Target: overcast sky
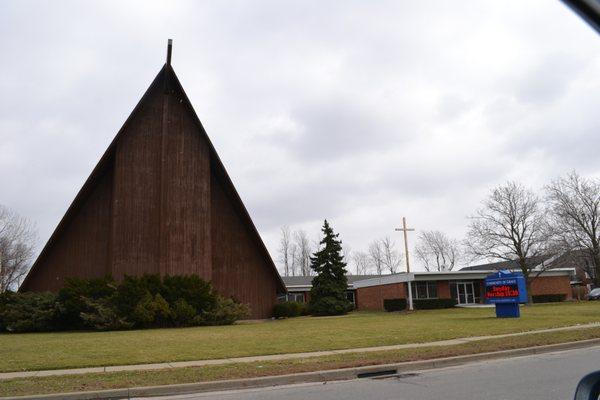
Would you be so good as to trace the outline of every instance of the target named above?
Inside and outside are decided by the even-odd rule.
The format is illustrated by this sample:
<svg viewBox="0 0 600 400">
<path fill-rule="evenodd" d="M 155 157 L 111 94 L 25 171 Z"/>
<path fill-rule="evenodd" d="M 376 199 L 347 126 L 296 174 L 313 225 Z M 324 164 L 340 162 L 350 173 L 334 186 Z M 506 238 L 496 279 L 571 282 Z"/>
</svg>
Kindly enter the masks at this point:
<svg viewBox="0 0 600 400">
<path fill-rule="evenodd" d="M 441 230 L 458 239 L 464 237 L 468 216 L 491 188 L 511 178 L 538 190 L 550 179 L 574 169 L 587 176 L 600 176 L 600 37 L 559 1 L 245 1 L 102 1 L 0 1 L 0 202 L 38 223 L 41 248 L 112 139 L 164 62 L 167 38 L 174 38 L 173 66 L 267 245 L 276 260 L 280 226 L 306 230 L 315 240 L 325 217 L 353 250 L 365 249 L 371 240 L 389 235 L 401 241 L 394 229 L 404 216 L 418 230 Z"/>
</svg>

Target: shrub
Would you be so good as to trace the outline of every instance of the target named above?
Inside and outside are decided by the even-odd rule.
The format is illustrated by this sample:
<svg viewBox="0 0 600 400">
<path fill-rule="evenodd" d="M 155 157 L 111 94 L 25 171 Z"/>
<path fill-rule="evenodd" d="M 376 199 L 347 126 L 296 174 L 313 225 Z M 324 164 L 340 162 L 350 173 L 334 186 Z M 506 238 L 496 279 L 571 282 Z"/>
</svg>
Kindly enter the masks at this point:
<svg viewBox="0 0 600 400">
<path fill-rule="evenodd" d="M 384 299 L 384 309 L 389 312 L 394 311 L 401 311 L 406 310 L 407 304 L 406 299 L 398 298 L 396 299 Z"/>
<path fill-rule="evenodd" d="M 540 303 L 557 302 L 561 302 L 566 300 L 566 294 L 546 294 L 544 295 L 533 295 L 532 297 L 533 303 Z"/>
<path fill-rule="evenodd" d="M 89 306 L 91 301 L 95 301 L 113 296 L 115 292 L 116 284 L 111 277 L 85 279 L 73 278 L 67 279 L 64 287 L 59 291 L 57 299 L 59 305 L 58 322 L 63 329 L 81 328 L 85 325 L 81 318 L 81 313 L 88 313 L 92 311 Z"/>
<path fill-rule="evenodd" d="M 58 314 L 56 294 L 50 293 L 37 293 L 29 292 L 27 293 L 7 293 L 3 294 L 0 306 L 0 325 L 3 330 L 10 332 L 32 332 L 51 331 L 56 329 L 57 316 Z"/>
<path fill-rule="evenodd" d="M 172 318 L 171 310 L 169 305 L 163 297 L 158 293 L 153 297 L 148 291 L 145 296 L 137 304 L 134 310 L 132 319 L 136 327 L 164 327 L 170 325 Z"/>
<path fill-rule="evenodd" d="M 131 328 L 134 324 L 123 318 L 118 316 L 112 304 L 105 299 L 94 301 L 86 298 L 87 307 L 90 311 L 81 313 L 80 317 L 85 327 L 97 330 L 105 331 L 110 330 L 122 330 Z"/>
<path fill-rule="evenodd" d="M 133 310 L 131 317 L 134 324 L 138 327 L 147 327 L 151 326 L 154 321 L 155 317 L 155 312 L 154 301 L 150 293 L 146 293 L 144 297 L 138 302 Z"/>
<path fill-rule="evenodd" d="M 202 312 L 202 314 L 195 317 L 194 320 L 194 325 L 231 325 L 237 320 L 247 317 L 250 313 L 250 309 L 247 305 L 239 303 L 230 298 L 224 298 L 220 296 L 217 296 L 215 304 L 212 310 Z"/>
<path fill-rule="evenodd" d="M 414 308 L 423 310 L 428 309 L 439 309 L 450 308 L 454 307 L 457 303 L 455 299 L 414 299 L 413 302 Z"/>
<path fill-rule="evenodd" d="M 162 297 L 160 293 L 157 293 L 154 297 L 154 309 L 155 313 L 154 324 L 161 327 L 165 327 L 171 325 L 172 317 L 172 312 L 169 303 Z"/>
<path fill-rule="evenodd" d="M 171 308 L 165 299 L 158 292 L 154 297 L 154 322 L 160 326 L 167 326 L 171 325 L 172 315 Z"/>
<path fill-rule="evenodd" d="M 282 318 L 297 317 L 302 315 L 306 315 L 308 312 L 306 304 L 298 302 L 292 301 L 285 301 L 287 302 L 282 302 L 275 305 L 273 311 L 273 316 L 276 318 Z"/>
<path fill-rule="evenodd" d="M 163 284 L 161 276 L 158 274 L 143 274 L 142 276 L 137 278 L 140 282 L 140 285 L 143 287 L 154 297 L 162 292 L 163 288 Z"/>
<path fill-rule="evenodd" d="M 273 309 L 273 317 L 278 319 L 282 318 L 286 318 L 289 317 L 289 308 L 287 304 L 287 302 L 276 303 Z"/>
<path fill-rule="evenodd" d="M 179 299 L 183 299 L 199 313 L 213 309 L 216 304 L 216 296 L 210 283 L 201 279 L 196 275 L 184 275 L 182 276 L 165 276 L 163 279 L 163 286 L 161 290 L 161 294 L 168 303 L 172 305 Z"/>
<path fill-rule="evenodd" d="M 301 313 L 301 316 L 304 316 L 311 315 L 310 304 L 311 303 L 301 303 L 303 306 Z"/>
<path fill-rule="evenodd" d="M 194 307 L 187 303 L 185 299 L 181 298 L 176 300 L 172 308 L 172 315 L 175 326 L 189 326 L 193 324 L 193 320 L 197 313 Z"/>
<path fill-rule="evenodd" d="M 308 306 L 306 303 L 298 302 L 292 302 L 291 307 L 293 312 L 291 316 L 295 317 L 309 314 Z"/>
<path fill-rule="evenodd" d="M 197 276 L 174 276 L 161 279 L 159 275 L 145 275 L 141 277 L 126 276 L 120 284 L 109 277 L 90 279 L 70 279 L 57 295 L 49 293 L 15 293 L 9 292 L 0 294 L 0 331 L 20 332 L 77 329 L 111 330 L 126 329 L 134 327 L 139 328 L 202 325 L 219 325 L 230 324 L 249 315 L 249 308 L 232 299 L 226 299 L 217 295 L 209 282 L 205 282 Z M 301 313 L 301 308 L 294 312 Z"/>
<path fill-rule="evenodd" d="M 4 313 L 8 306 L 13 300 L 14 293 L 10 291 L 5 291 L 7 292 L 0 293 L 0 332 L 2 332 L 6 331 L 6 323 L 3 317 Z"/>
<path fill-rule="evenodd" d="M 137 307 L 144 300 L 151 302 L 153 297 L 156 292 L 152 293 L 149 289 L 148 283 L 150 283 L 154 280 L 146 275 L 142 276 L 144 277 L 125 276 L 123 280 L 117 287 L 113 302 L 119 315 L 124 316 L 133 316 L 137 313 L 144 313 L 137 308 L 144 307 L 144 305 Z M 143 320 L 147 319 L 139 315 L 133 319 L 140 318 Z M 149 296 L 151 300 L 147 300 Z"/>
<path fill-rule="evenodd" d="M 310 306 L 310 310 L 311 314 L 316 316 L 339 315 L 346 314 L 349 309 L 349 305 L 347 300 L 340 300 L 340 296 L 326 296 L 318 299 L 318 301 L 311 301 Z"/>
</svg>

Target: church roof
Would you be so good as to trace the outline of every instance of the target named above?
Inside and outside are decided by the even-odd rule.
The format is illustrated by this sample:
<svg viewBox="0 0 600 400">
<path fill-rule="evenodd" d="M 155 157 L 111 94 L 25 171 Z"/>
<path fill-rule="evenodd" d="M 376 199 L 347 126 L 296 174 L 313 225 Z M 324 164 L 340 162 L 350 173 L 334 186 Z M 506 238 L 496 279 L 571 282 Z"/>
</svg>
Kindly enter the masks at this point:
<svg viewBox="0 0 600 400">
<path fill-rule="evenodd" d="M 61 234 L 76 215 L 77 211 L 84 203 L 88 195 L 94 188 L 108 166 L 118 143 L 123 139 L 123 134 L 137 112 L 151 94 L 158 88 L 162 88 L 166 91 L 174 91 L 181 95 L 181 101 L 188 109 L 198 127 L 198 130 L 208 144 L 210 155 L 211 170 L 217 175 L 227 195 L 235 206 L 239 214 L 249 228 L 260 250 L 276 277 L 280 291 L 286 291 L 285 286 L 270 255 L 243 202 L 194 109 L 170 63 L 171 55 L 171 46 L 169 45 L 167 61 L 160 70 L 153 81 L 122 126 L 89 176 L 46 243 L 21 286 L 25 286 L 38 267 L 39 261 L 45 257 Z"/>
</svg>

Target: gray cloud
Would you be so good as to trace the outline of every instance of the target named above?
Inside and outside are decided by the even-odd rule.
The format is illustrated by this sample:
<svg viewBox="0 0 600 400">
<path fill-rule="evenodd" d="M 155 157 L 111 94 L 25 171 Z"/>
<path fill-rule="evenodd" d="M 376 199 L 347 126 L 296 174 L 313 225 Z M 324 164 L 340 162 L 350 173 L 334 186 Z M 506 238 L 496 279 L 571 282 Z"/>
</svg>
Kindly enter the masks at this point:
<svg viewBox="0 0 600 400">
<path fill-rule="evenodd" d="M 600 143 L 597 105 L 600 101 L 600 43 L 595 33 L 559 3 L 472 1 L 461 2 L 265 1 L 246 2 L 56 1 L 5 1 L 0 4 L 0 49 L 4 56 L 0 72 L 0 202 L 37 221 L 43 242 L 50 234 L 81 185 L 163 63 L 166 38 L 175 38 L 174 67 L 272 253 L 276 253 L 279 227 L 285 224 L 317 234 L 322 218 L 329 218 L 353 250 L 365 248 L 370 240 L 390 233 L 404 214 L 419 229 L 441 229 L 458 238 L 464 233 L 467 216 L 491 187 L 507 179 L 517 179 L 537 189 L 553 176 L 576 168 L 589 175 L 600 175 L 594 152 Z"/>
</svg>

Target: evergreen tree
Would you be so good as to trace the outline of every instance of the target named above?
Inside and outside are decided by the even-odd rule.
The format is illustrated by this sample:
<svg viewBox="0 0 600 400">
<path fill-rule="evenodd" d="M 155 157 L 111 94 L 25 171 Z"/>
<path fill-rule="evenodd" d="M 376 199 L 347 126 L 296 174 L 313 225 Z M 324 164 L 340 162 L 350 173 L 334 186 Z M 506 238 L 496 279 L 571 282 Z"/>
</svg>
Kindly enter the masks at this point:
<svg viewBox="0 0 600 400">
<path fill-rule="evenodd" d="M 310 310 L 311 314 L 316 315 L 337 315 L 344 314 L 352 307 L 346 296 L 347 285 L 346 270 L 346 264 L 343 259 L 341 242 L 338 238 L 339 234 L 335 234 L 326 219 L 322 229 L 324 236 L 320 243 L 321 249 L 315 252 L 311 259 L 311 268 L 318 274 L 313 278 L 311 291 Z"/>
</svg>

